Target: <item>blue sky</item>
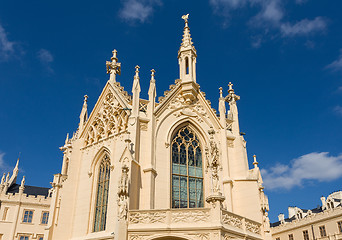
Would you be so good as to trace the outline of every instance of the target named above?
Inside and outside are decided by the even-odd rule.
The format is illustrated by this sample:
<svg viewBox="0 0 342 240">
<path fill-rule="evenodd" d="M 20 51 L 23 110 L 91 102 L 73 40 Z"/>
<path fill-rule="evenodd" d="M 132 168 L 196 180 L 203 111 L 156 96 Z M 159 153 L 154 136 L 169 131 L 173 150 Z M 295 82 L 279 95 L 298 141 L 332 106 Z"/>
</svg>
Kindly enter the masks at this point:
<svg viewBox="0 0 342 240">
<path fill-rule="evenodd" d="M 1 1 L 0 13 L 0 171 L 7 171 L 14 166 L 19 152 L 21 152 L 20 176 L 26 175 L 26 184 L 49 187 L 53 175 L 61 170 L 62 154 L 58 148 L 63 145 L 66 134 L 76 130 L 83 101 L 83 95 L 89 95 L 88 105 L 91 110 L 107 80 L 105 61 L 110 59 L 112 50 L 117 48 L 119 60 L 122 64 L 122 75 L 117 78 L 127 91 L 131 91 L 135 64 L 140 66 L 142 97 L 146 99 L 151 68 L 156 70 L 157 95 L 161 96 L 178 76 L 177 52 L 181 41 L 184 22 L 181 18 L 182 14 L 190 13 L 189 23 L 194 44 L 197 50 L 197 81 L 216 109 L 218 104 L 219 87 L 223 87 L 226 93 L 228 82 L 233 82 L 235 90 L 242 98 L 238 103 L 241 131 L 245 132 L 249 161 L 252 162 L 252 155 L 256 154 L 261 167 L 271 208 L 270 214 L 272 223 L 280 212 L 287 213 L 287 207 L 295 205 L 304 208 L 313 208 L 320 204 L 319 197 L 341 189 L 342 178 L 342 128 L 342 16 L 340 12 L 342 5 L 340 0 L 323 1 L 313 0 L 210 0 L 198 1 L 129 0 L 125 1 L 56 1 Z"/>
</svg>

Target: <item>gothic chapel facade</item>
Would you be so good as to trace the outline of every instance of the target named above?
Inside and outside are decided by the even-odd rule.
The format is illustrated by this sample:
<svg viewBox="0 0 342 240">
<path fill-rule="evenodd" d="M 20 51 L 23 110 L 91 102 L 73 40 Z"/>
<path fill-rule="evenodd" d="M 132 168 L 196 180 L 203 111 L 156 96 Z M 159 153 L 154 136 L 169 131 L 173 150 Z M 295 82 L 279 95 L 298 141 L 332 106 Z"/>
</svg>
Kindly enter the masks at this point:
<svg viewBox="0 0 342 240">
<path fill-rule="evenodd" d="M 94 239 L 141 240 L 209 240 L 245 239 L 254 240 L 271 239 L 268 216 L 268 201 L 263 191 L 262 180 L 256 159 L 254 158 L 253 168 L 249 169 L 245 141 L 239 130 L 238 111 L 236 101 L 240 99 L 229 82 L 228 96 L 224 96 L 220 87 L 219 114 L 213 109 L 196 81 L 196 50 L 191 39 L 188 24 L 188 15 L 184 15 L 185 24 L 183 38 L 178 54 L 180 76 L 165 94 L 156 101 L 156 88 L 155 73 L 152 69 L 151 77 L 147 100 L 140 98 L 139 68 L 137 65 L 133 83 L 132 96 L 126 93 L 116 78 L 122 69 L 114 49 L 111 61 L 107 61 L 107 71 L 110 77 L 89 117 L 87 113 L 87 97 L 85 97 L 78 130 L 71 139 L 66 138 L 65 145 L 61 149 L 64 153 L 62 171 L 54 176 L 49 220 L 44 239 L 71 239 L 75 240 Z"/>
</svg>

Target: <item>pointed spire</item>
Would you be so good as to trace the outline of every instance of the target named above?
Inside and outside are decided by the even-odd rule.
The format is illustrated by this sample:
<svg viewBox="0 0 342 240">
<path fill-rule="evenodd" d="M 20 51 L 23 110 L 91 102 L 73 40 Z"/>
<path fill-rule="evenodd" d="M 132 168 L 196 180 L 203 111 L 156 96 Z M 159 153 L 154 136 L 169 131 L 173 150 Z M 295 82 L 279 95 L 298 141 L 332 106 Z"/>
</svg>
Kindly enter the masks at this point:
<svg viewBox="0 0 342 240">
<path fill-rule="evenodd" d="M 219 89 L 220 98 L 219 99 L 219 106 L 220 122 L 223 127 L 227 126 L 226 125 L 226 115 L 225 98 L 223 96 L 223 89 L 221 86 Z"/>
<path fill-rule="evenodd" d="M 5 183 L 6 173 L 3 173 L 3 175 L 1 181 L 1 185 Z"/>
<path fill-rule="evenodd" d="M 67 145 L 69 140 L 69 133 L 67 133 L 65 141 L 65 145 Z"/>
<path fill-rule="evenodd" d="M 20 157 L 20 153 L 19 152 L 19 157 L 18 158 L 15 166 L 13 170 L 13 174 L 16 172 L 18 172 L 19 161 Z"/>
<path fill-rule="evenodd" d="M 139 114 L 140 91 L 141 91 L 140 85 L 139 68 L 141 68 L 137 65 L 135 68 L 135 74 L 134 78 L 132 91 L 133 95 L 132 111 L 132 115 L 133 117 L 137 117 Z"/>
<path fill-rule="evenodd" d="M 110 78 L 109 81 L 113 83 L 114 82 L 116 82 L 116 77 L 117 73 L 119 76 L 121 73 L 121 63 L 118 62 L 117 53 L 117 52 L 115 49 L 112 51 L 113 55 L 111 58 L 111 61 L 106 61 L 107 74 L 110 74 Z"/>
<path fill-rule="evenodd" d="M 155 76 L 155 71 L 153 68 L 151 71 L 151 76 L 150 85 L 148 93 L 149 94 L 149 98 L 155 98 L 156 93 Z"/>
<path fill-rule="evenodd" d="M 253 155 L 254 161 L 253 162 L 254 168 L 257 168 L 258 167 L 258 163 L 256 159 L 256 155 Z"/>
<path fill-rule="evenodd" d="M 84 95 L 84 101 L 81 112 L 80 117 L 79 129 L 82 130 L 88 118 L 87 107 L 87 102 L 88 96 L 86 95 Z"/>
<path fill-rule="evenodd" d="M 6 178 L 5 182 L 8 183 L 10 176 L 10 172 L 8 172 Z"/>
<path fill-rule="evenodd" d="M 223 98 L 223 88 L 221 87 L 219 88 L 220 98 Z"/>
<path fill-rule="evenodd" d="M 187 14 L 182 16 L 185 22 L 185 26 L 183 32 L 183 37 L 182 42 L 180 48 L 178 52 L 178 56 L 180 69 L 180 79 L 184 82 L 196 82 L 196 58 L 197 56 L 195 47 L 193 45 L 192 39 L 190 33 L 190 29 L 188 25 L 189 14 Z"/>
<path fill-rule="evenodd" d="M 181 45 L 181 49 L 183 47 L 193 46 L 191 45 L 193 44 L 190 32 L 190 29 L 188 25 L 189 14 L 187 14 L 182 16 L 182 20 L 183 18 L 185 22 L 185 26 L 183 32 L 183 37 Z"/>
</svg>

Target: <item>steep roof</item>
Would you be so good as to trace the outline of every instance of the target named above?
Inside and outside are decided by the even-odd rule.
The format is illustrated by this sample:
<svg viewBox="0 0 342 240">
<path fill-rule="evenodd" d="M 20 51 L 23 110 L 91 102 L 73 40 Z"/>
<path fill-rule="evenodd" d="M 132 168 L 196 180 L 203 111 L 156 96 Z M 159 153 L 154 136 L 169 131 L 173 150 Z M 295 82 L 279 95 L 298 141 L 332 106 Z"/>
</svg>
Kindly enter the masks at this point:
<svg viewBox="0 0 342 240">
<path fill-rule="evenodd" d="M 48 197 L 49 193 L 49 188 L 45 188 L 41 187 L 31 186 L 25 185 L 24 187 L 24 194 L 37 196 L 40 195 L 47 197 Z M 16 194 L 14 193 L 19 193 L 19 189 L 20 185 L 18 184 L 14 184 L 8 189 L 7 193 L 11 193 Z"/>
</svg>

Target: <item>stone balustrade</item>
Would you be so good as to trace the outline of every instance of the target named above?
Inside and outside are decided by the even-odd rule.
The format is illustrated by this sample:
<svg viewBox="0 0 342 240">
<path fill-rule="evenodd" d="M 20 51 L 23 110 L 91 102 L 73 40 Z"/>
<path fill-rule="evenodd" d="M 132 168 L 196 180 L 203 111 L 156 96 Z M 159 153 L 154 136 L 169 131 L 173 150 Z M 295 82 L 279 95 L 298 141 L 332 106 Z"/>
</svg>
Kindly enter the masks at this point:
<svg viewBox="0 0 342 240">
<path fill-rule="evenodd" d="M 173 226 L 178 228 L 181 227 L 187 228 L 191 225 L 198 227 L 202 227 L 204 226 L 209 227 L 222 226 L 231 229 L 236 229 L 236 231 L 241 232 L 250 233 L 260 235 L 261 233 L 261 224 L 252 220 L 243 217 L 225 210 L 221 210 L 221 217 L 220 221 L 216 221 L 212 215 L 211 209 L 207 208 L 195 209 L 178 209 L 156 210 L 130 210 L 128 217 L 128 223 L 129 229 L 136 229 L 144 226 L 149 225 L 153 228 L 169 228 Z"/>
</svg>

